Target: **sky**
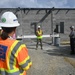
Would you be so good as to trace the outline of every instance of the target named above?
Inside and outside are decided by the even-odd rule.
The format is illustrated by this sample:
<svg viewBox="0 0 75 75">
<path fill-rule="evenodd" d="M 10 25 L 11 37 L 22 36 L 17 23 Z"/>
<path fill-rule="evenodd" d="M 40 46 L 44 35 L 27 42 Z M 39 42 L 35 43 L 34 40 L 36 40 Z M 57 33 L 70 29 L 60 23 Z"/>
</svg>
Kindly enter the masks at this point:
<svg viewBox="0 0 75 75">
<path fill-rule="evenodd" d="M 75 0 L 0 0 L 0 8 L 15 8 L 19 7 L 24 8 L 53 8 L 51 7 L 60 8 L 75 8 Z"/>
</svg>

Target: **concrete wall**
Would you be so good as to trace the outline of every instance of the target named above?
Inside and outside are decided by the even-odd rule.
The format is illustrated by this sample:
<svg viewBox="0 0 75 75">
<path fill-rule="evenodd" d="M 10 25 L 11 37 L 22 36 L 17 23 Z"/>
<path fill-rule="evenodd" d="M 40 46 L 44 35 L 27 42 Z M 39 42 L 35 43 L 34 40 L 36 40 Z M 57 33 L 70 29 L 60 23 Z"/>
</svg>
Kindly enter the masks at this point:
<svg viewBox="0 0 75 75">
<path fill-rule="evenodd" d="M 51 11 L 47 16 L 48 11 L 49 13 L 49 8 L 47 11 L 43 9 L 44 10 L 35 9 L 37 10 L 29 9 L 22 9 L 17 11 L 17 9 L 1 9 L 0 12 L 0 16 L 3 12 L 7 11 L 11 11 L 15 13 L 16 14 L 21 25 L 21 26 L 17 28 L 17 35 L 30 35 L 35 34 L 34 31 L 34 25 L 31 26 L 32 23 L 37 23 L 37 25 L 41 25 L 42 31 L 43 29 L 44 34 L 51 34 L 52 32 L 52 27 L 51 23 L 52 25 L 51 20 Z M 53 18 L 53 32 L 56 26 L 56 24 L 60 25 L 60 22 L 64 22 L 64 33 L 60 33 L 61 40 L 65 40 L 63 41 L 68 40 L 69 40 L 68 34 L 69 36 L 70 31 L 69 27 L 72 25 L 74 25 L 75 27 L 75 10 L 72 10 L 64 9 L 63 10 L 59 9 L 61 10 L 57 9 L 53 11 L 52 10 Z M 45 40 L 51 39 L 49 38 Z"/>
</svg>

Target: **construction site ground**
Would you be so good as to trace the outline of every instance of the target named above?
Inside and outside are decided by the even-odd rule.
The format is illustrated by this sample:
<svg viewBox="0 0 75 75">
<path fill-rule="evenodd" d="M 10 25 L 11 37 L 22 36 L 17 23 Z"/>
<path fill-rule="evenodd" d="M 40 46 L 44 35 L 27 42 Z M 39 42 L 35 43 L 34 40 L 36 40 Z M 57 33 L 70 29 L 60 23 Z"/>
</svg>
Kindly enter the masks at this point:
<svg viewBox="0 0 75 75">
<path fill-rule="evenodd" d="M 33 63 L 32 67 L 27 71 L 27 75 L 75 75 L 75 55 L 71 55 L 70 53 L 71 49 L 70 51 L 70 45 L 68 44 L 62 44 L 59 46 L 55 46 L 51 44 L 47 43 L 43 43 L 43 50 L 41 50 L 40 45 L 36 51 L 36 42 L 32 43 L 33 42 L 29 43 L 26 43 L 29 53 L 30 56 Z"/>
</svg>

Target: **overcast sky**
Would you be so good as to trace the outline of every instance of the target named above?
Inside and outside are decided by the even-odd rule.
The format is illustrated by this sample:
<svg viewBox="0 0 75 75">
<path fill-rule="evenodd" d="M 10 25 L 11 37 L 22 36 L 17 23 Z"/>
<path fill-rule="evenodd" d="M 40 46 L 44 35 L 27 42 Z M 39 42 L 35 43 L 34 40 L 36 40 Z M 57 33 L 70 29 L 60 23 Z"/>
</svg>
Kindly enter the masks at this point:
<svg viewBox="0 0 75 75">
<path fill-rule="evenodd" d="M 21 7 L 26 8 L 49 8 L 53 7 L 58 8 L 74 8 L 75 6 L 75 0 L 0 0 L 0 8 L 14 8 L 19 7 L 23 8 Z"/>
</svg>

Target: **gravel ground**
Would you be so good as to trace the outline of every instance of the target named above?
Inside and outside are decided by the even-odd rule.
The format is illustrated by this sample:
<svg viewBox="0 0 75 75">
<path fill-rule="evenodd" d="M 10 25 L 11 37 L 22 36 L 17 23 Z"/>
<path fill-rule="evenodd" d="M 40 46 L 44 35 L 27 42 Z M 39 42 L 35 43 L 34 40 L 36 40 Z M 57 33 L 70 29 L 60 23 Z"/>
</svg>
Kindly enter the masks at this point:
<svg viewBox="0 0 75 75">
<path fill-rule="evenodd" d="M 30 70 L 27 71 L 27 75 L 75 75 L 75 64 L 74 66 L 75 62 L 75 55 L 70 55 L 70 47 L 68 46 L 63 46 L 57 47 L 50 45 L 44 44 L 43 46 L 43 50 L 41 50 L 39 46 L 38 50 L 36 50 L 34 44 L 30 46 L 30 45 L 27 44 L 27 46 L 29 50 L 29 54 L 31 57 L 33 64 Z M 72 61 L 73 59 L 73 63 L 72 65 Z M 69 61 L 67 61 L 68 58 Z M 71 63 L 70 61 L 71 58 Z"/>
</svg>

